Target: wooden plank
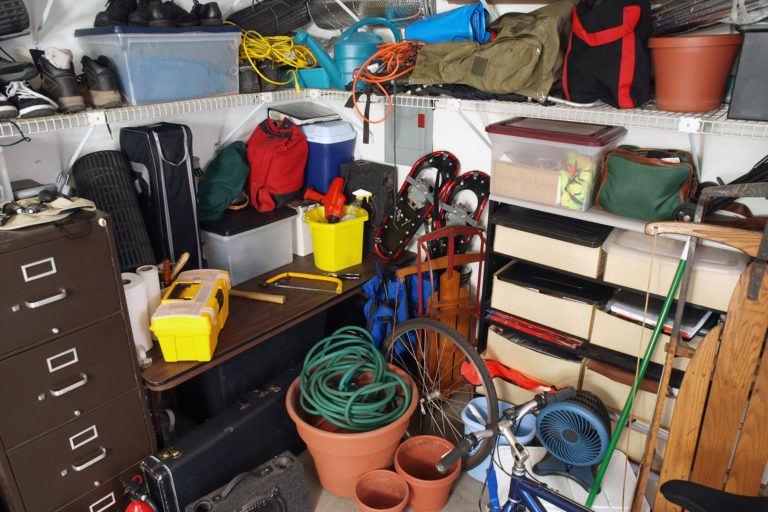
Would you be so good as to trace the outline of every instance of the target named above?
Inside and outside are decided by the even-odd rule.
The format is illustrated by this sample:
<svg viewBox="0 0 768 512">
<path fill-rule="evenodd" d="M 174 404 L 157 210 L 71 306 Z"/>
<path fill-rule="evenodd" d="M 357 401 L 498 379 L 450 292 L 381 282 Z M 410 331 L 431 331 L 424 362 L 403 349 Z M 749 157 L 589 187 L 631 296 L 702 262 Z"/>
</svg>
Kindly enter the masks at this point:
<svg viewBox="0 0 768 512">
<path fill-rule="evenodd" d="M 712 371 L 722 329 L 722 325 L 718 325 L 707 334 L 700 344 L 687 369 L 679 392 L 666 447 L 664 461 L 659 480 L 660 484 L 673 479 L 681 479 L 685 480 L 689 478 L 699 436 L 699 431 L 709 388 Z M 681 508 L 667 501 L 661 493 L 657 493 L 653 508 L 654 512 L 680 512 Z"/>
<path fill-rule="evenodd" d="M 762 237 L 761 232 L 707 224 L 679 222 L 654 222 L 646 224 L 645 233 L 649 235 L 662 234 L 675 234 L 695 237 L 723 244 L 739 250 L 752 257 L 756 257 Z"/>
<path fill-rule="evenodd" d="M 749 391 L 752 386 L 768 324 L 768 279 L 762 279 L 758 301 L 748 300 L 748 289 L 753 270 L 757 263 L 752 262 L 743 273 L 731 298 L 704 420 L 692 476 L 692 481 L 723 490 L 729 461 L 738 433 Z M 764 467 L 752 468 L 762 474 Z"/>
<path fill-rule="evenodd" d="M 746 495 L 757 495 L 761 488 L 762 473 L 760 469 L 765 467 L 768 460 L 768 436 L 765 431 L 768 420 L 768 356 L 764 353 L 757 378 L 751 396 L 746 416 L 738 442 L 725 489 L 728 492 Z"/>
</svg>

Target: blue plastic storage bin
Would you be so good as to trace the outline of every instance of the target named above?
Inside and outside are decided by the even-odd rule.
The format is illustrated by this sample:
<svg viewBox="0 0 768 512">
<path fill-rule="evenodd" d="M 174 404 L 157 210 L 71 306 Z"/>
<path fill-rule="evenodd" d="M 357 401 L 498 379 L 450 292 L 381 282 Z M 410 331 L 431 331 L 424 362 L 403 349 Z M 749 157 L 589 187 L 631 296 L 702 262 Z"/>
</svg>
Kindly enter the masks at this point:
<svg viewBox="0 0 768 512">
<path fill-rule="evenodd" d="M 464 434 L 485 430 L 485 424 L 478 422 L 475 415 L 469 409 L 470 404 L 474 406 L 484 419 L 487 419 L 488 407 L 486 397 L 478 397 L 469 401 L 467 405 L 462 411 L 461 418 L 464 423 Z M 532 414 L 525 415 L 517 426 L 514 433 L 519 443 L 525 445 L 531 442 L 535 435 L 536 417 Z M 490 453 L 482 462 L 466 473 L 476 481 L 485 482 L 487 469 L 490 462 Z M 498 402 L 498 415 L 501 416 L 504 411 L 513 405 L 500 400 Z M 500 436 L 497 442 L 497 447 L 502 446 L 509 446 L 507 441 L 504 437 Z"/>
<path fill-rule="evenodd" d="M 339 176 L 341 164 L 353 160 L 356 136 L 356 132 L 352 125 L 344 121 L 331 121 L 305 125 L 302 128 L 307 138 L 309 150 L 305 173 L 305 186 L 310 187 L 322 194 L 326 193 L 333 179 Z"/>
<path fill-rule="evenodd" d="M 241 37 L 240 28 L 232 26 L 177 28 L 157 28 L 117 26 L 76 30 L 74 35 L 82 45 L 85 53 L 94 57 L 104 55 L 112 61 L 116 70 L 121 91 L 126 104 L 139 105 L 238 93 L 239 85 L 238 51 Z"/>
</svg>

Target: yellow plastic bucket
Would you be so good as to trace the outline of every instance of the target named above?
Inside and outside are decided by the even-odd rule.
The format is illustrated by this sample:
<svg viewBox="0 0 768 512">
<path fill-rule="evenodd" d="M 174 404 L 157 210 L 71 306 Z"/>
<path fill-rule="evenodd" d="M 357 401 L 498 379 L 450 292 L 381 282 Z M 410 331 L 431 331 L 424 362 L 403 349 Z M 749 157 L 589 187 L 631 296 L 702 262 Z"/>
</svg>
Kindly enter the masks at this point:
<svg viewBox="0 0 768 512">
<path fill-rule="evenodd" d="M 324 207 L 318 207 L 304 214 L 304 220 L 309 226 L 314 249 L 314 263 L 317 268 L 329 272 L 333 272 L 362 263 L 364 225 L 368 218 L 368 212 L 360 207 L 356 213 L 356 219 L 349 220 L 332 224 L 326 223 Z M 345 206 L 344 211 L 346 216 L 349 207 Z"/>
</svg>

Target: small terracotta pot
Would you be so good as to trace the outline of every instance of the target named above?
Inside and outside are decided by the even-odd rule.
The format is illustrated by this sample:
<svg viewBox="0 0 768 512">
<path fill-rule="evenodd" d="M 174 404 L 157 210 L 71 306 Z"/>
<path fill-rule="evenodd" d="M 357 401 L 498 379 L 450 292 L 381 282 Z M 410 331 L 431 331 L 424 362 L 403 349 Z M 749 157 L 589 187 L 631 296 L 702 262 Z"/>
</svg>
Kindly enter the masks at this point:
<svg viewBox="0 0 768 512">
<path fill-rule="evenodd" d="M 434 436 L 417 436 L 403 442 L 395 453 L 395 470 L 407 480 L 410 490 L 410 506 L 417 512 L 436 512 L 442 510 L 448 500 L 452 484 L 458 477 L 462 466 L 459 462 L 448 474 L 442 474 L 435 468 L 435 464 L 448 452 L 455 446 L 450 441 Z"/>
<path fill-rule="evenodd" d="M 315 466 L 322 487 L 337 496 L 349 498 L 354 497 L 356 484 L 360 476 L 372 470 L 386 468 L 392 465 L 395 451 L 403 436 L 419 401 L 418 389 L 409 376 L 398 368 L 389 364 L 389 368 L 398 373 L 411 386 L 412 396 L 410 405 L 402 416 L 389 425 L 369 432 L 356 433 L 337 430 L 331 432 L 328 426 L 319 424 L 299 407 L 299 379 L 294 380 L 287 391 L 286 400 L 287 412 L 296 425 L 299 435 L 306 444 Z"/>
<path fill-rule="evenodd" d="M 357 483 L 355 491 L 355 500 L 360 512 L 402 512 L 408 503 L 409 493 L 408 483 L 402 476 L 390 470 L 374 470 L 362 475 Z"/>
<path fill-rule="evenodd" d="M 659 109 L 678 112 L 704 112 L 719 108 L 722 102 L 728 77 L 744 37 L 739 34 L 727 34 L 723 35 L 654 37 L 648 44 L 651 50 L 656 84 L 656 104 Z"/>
</svg>

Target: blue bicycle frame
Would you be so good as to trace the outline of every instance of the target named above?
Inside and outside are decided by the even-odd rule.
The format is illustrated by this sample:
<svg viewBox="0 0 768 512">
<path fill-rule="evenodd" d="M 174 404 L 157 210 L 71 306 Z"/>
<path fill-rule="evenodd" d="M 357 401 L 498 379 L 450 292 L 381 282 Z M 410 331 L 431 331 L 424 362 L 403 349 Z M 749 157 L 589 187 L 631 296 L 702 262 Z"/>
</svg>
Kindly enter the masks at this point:
<svg viewBox="0 0 768 512">
<path fill-rule="evenodd" d="M 503 512 L 518 512 L 526 509 L 530 512 L 546 512 L 546 510 L 539 500 L 541 499 L 567 512 L 579 512 L 591 510 L 582 505 L 559 494 L 548 488 L 545 484 L 534 482 L 523 477 L 518 477 L 513 475 L 510 482 L 509 498 L 507 502 L 501 510 Z"/>
</svg>

